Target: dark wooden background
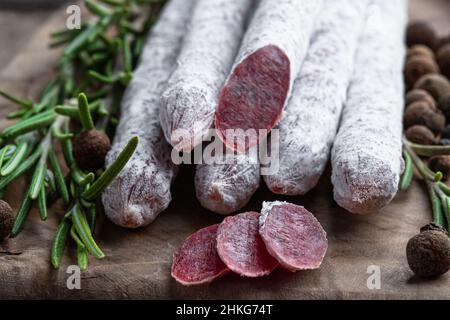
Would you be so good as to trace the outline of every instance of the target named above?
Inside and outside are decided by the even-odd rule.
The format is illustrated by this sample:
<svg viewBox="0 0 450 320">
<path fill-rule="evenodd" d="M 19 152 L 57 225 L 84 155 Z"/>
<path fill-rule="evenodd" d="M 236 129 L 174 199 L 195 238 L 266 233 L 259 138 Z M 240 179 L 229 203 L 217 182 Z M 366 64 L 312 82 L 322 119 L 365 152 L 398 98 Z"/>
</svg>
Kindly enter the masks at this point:
<svg viewBox="0 0 450 320">
<path fill-rule="evenodd" d="M 378 213 L 366 216 L 350 215 L 332 201 L 332 190 L 327 172 L 316 189 L 306 196 L 289 198 L 272 195 L 262 186 L 247 209 L 259 210 L 263 200 L 281 199 L 299 203 L 314 212 L 328 233 L 329 249 L 321 270 L 292 273 L 279 269 L 266 278 L 247 279 L 234 275 L 227 276 L 209 285 L 187 288 L 178 284 L 170 278 L 170 266 L 173 253 L 187 235 L 200 228 L 220 221 L 221 217 L 202 209 L 195 198 L 193 190 L 192 169 L 185 167 L 174 185 L 174 200 L 170 208 L 159 217 L 156 222 L 147 228 L 133 231 L 119 228 L 102 218 L 95 236 L 108 257 L 101 262 L 91 258 L 89 270 L 82 275 L 81 290 L 68 290 L 66 286 L 66 267 L 75 262 L 74 246 L 68 247 L 60 270 L 54 270 L 49 263 L 50 248 L 56 226 L 63 211 L 58 205 L 52 208 L 48 222 L 40 222 L 36 210 L 32 211 L 21 234 L 16 238 L 0 244 L 0 298 L 91 298 L 192 298 L 196 299 L 217 298 L 335 299 L 344 298 L 360 299 L 364 298 L 445 299 L 450 298 L 450 273 L 436 280 L 423 281 L 413 276 L 406 263 L 405 248 L 408 239 L 430 220 L 430 210 L 423 186 L 416 182 L 408 193 L 398 195 L 391 205 Z M 63 8 L 58 10 L 24 11 L 0 10 L 0 88 L 10 90 L 22 96 L 33 97 L 50 75 L 59 52 L 47 50 L 48 33 L 62 26 L 65 16 Z M 412 0 L 409 15 L 414 19 L 427 19 L 443 34 L 450 33 L 450 0 Z M 373 264 L 381 269 L 381 289 L 371 291 L 366 284 L 369 275 L 366 269 Z M 17 209 L 24 188 L 24 181 L 17 181 L 8 191 L 7 199 Z M 0 127 L 7 125 L 5 114 L 14 108 L 2 99 L 0 105 Z"/>
</svg>

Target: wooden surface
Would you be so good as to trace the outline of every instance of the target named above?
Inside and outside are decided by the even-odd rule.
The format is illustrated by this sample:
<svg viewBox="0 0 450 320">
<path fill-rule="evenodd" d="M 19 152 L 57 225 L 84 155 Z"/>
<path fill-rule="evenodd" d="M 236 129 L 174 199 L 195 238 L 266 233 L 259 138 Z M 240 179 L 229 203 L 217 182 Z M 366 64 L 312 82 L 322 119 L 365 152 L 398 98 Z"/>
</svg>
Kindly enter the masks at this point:
<svg viewBox="0 0 450 320">
<path fill-rule="evenodd" d="M 398 195 L 392 203 L 379 213 L 367 216 L 352 215 L 337 206 L 331 198 L 332 190 L 329 180 L 329 170 L 325 173 L 318 187 L 306 196 L 289 198 L 272 195 L 263 185 L 246 210 L 259 210 L 263 200 L 281 199 L 301 204 L 316 214 L 328 234 L 329 249 L 320 270 L 292 273 L 279 269 L 268 277 L 257 279 L 245 279 L 235 275 L 229 275 L 209 285 L 187 288 L 178 284 L 170 278 L 170 266 L 173 253 L 187 235 L 200 228 L 220 221 L 221 217 L 202 209 L 194 196 L 192 168 L 184 167 L 173 188 L 174 202 L 149 228 L 132 231 L 119 228 L 103 218 L 99 221 L 96 238 L 108 257 L 104 261 L 97 261 L 91 257 L 89 271 L 82 273 L 81 290 L 68 290 L 66 286 L 66 266 L 75 263 L 74 247 L 67 248 L 61 269 L 53 270 L 49 261 L 50 248 L 57 223 L 63 211 L 58 205 L 52 209 L 48 222 L 40 222 L 36 209 L 32 211 L 21 234 L 16 238 L 0 244 L 0 298 L 192 298 L 196 299 L 217 298 L 263 298 L 290 299 L 379 298 L 426 299 L 431 298 L 446 299 L 450 297 L 450 274 L 434 280 L 425 281 L 414 278 L 406 263 L 405 248 L 408 239 L 418 232 L 419 227 L 430 221 L 430 211 L 423 186 L 416 181 L 408 193 Z M 64 14 L 60 12 L 51 17 L 30 37 L 31 41 L 19 51 L 10 54 L 9 64 L 0 71 L 0 88 L 5 88 L 24 96 L 32 97 L 51 73 L 57 53 L 48 51 L 45 46 L 48 32 L 62 25 Z M 440 0 L 416 0 L 411 3 L 411 17 L 431 19 L 442 33 L 450 32 L 450 1 Z M 367 268 L 372 265 L 379 266 L 381 273 L 381 289 L 372 291 L 367 286 Z M 17 181 L 9 190 L 6 198 L 17 209 L 24 186 L 24 181 Z M 0 127 L 6 126 L 4 115 L 13 108 L 2 99 L 0 105 Z M 0 40 L 8 32 L 3 29 L 0 34 Z M 36 18 L 29 16 L 30 21 Z"/>
</svg>

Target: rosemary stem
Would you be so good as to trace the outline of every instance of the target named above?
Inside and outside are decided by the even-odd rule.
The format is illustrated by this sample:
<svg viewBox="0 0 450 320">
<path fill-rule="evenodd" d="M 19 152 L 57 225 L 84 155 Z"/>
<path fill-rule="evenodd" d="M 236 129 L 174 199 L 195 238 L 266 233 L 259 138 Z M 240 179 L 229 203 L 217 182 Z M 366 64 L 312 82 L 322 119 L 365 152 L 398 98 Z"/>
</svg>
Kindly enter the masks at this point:
<svg viewBox="0 0 450 320">
<path fill-rule="evenodd" d="M 441 203 L 443 210 L 444 215 L 447 222 L 447 228 L 449 228 L 450 226 L 450 199 L 435 183 L 433 188 L 437 195 L 441 201 Z M 443 217 L 437 217 L 437 219 L 435 219 L 435 222 L 443 226 L 445 222 Z"/>
<path fill-rule="evenodd" d="M 432 172 L 423 162 L 412 149 L 410 143 L 407 141 L 404 142 L 404 147 L 407 153 L 411 158 L 414 164 L 423 178 L 423 179 L 428 180 L 434 181 L 435 180 L 434 175 Z"/>
<path fill-rule="evenodd" d="M 433 221 L 438 225 L 444 226 L 445 222 L 445 219 L 443 214 L 442 207 L 440 200 L 435 190 L 436 186 L 436 183 L 428 182 L 427 181 L 427 186 L 431 202 L 433 215 Z"/>
</svg>

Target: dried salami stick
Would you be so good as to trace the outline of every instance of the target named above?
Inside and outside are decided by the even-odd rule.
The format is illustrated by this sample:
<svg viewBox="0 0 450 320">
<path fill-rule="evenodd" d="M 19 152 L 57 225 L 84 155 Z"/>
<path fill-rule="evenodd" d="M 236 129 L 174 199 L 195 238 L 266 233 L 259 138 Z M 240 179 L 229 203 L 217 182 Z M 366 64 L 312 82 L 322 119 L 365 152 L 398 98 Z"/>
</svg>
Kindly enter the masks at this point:
<svg viewBox="0 0 450 320">
<path fill-rule="evenodd" d="M 139 136 L 140 140 L 138 147 L 134 155 L 115 181 L 106 189 L 102 198 L 106 214 L 113 222 L 121 226 L 132 228 L 143 226 L 152 222 L 160 212 L 166 209 L 171 200 L 170 186 L 177 172 L 177 168 L 170 159 L 171 149 L 165 140 L 159 122 L 159 109 L 161 102 L 161 93 L 166 82 L 171 73 L 180 49 L 182 40 L 188 20 L 191 14 L 195 1 L 177 0 L 171 0 L 165 7 L 157 23 L 152 30 L 146 44 L 138 67 L 122 101 L 121 118 L 114 140 L 113 147 L 107 157 L 107 164 L 112 162 L 131 136 Z"/>
<path fill-rule="evenodd" d="M 405 51 L 403 38 L 406 21 L 406 0 L 372 0 L 368 10 L 368 18 L 357 52 L 355 68 L 340 126 L 332 151 L 332 182 L 334 186 L 334 198 L 338 204 L 353 213 L 367 213 L 375 211 L 389 203 L 397 192 L 399 179 L 403 164 L 402 159 L 402 132 L 403 90 L 402 68 Z"/>
<path fill-rule="evenodd" d="M 202 206 L 214 212 L 226 215 L 237 211 L 246 205 L 260 185 L 260 166 L 257 161 L 251 161 L 251 154 L 240 154 L 235 156 L 230 154 L 234 158 L 233 163 L 225 164 L 200 164 L 196 166 L 195 185 L 196 195 Z"/>
<path fill-rule="evenodd" d="M 261 141 L 267 133 L 260 131 L 264 129 L 270 131 L 278 122 L 288 98 L 294 80 L 306 55 L 316 16 L 322 6 L 322 0 L 261 0 L 244 38 L 232 72 L 221 92 L 215 116 L 215 125 L 220 138 L 230 147 L 239 150 L 245 150 Z M 248 130 L 257 130 L 256 134 L 249 142 L 238 134 L 232 135 L 230 140 L 229 130 L 237 129 Z"/>
<path fill-rule="evenodd" d="M 178 61 L 178 65 L 168 82 L 168 86 L 164 93 L 164 106 L 160 111 L 161 124 L 167 141 L 177 150 L 189 151 L 202 141 L 202 137 L 212 125 L 219 92 L 231 68 L 241 40 L 253 0 L 199 0 L 194 10 L 188 33 L 183 42 L 183 46 Z"/>
<path fill-rule="evenodd" d="M 280 133 L 279 150 L 280 155 L 279 168 L 276 174 L 264 176 L 264 180 L 271 191 L 279 194 L 294 195 L 304 194 L 313 188 L 317 183 L 329 158 L 330 150 L 336 134 L 343 105 L 346 97 L 346 93 L 352 74 L 356 47 L 365 22 L 365 14 L 369 0 L 326 0 L 324 5 L 326 9 L 319 16 L 316 28 L 306 57 L 299 74 L 294 84 L 291 97 L 279 126 Z"/>
</svg>

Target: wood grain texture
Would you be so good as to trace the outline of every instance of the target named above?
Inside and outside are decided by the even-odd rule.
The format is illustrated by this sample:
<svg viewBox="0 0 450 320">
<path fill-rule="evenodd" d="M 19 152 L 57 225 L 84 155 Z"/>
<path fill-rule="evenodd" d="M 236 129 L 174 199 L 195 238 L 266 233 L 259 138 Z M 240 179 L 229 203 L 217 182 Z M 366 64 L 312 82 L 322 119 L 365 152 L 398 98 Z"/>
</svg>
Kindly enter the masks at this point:
<svg viewBox="0 0 450 320">
<path fill-rule="evenodd" d="M 414 278 L 406 263 L 405 249 L 408 239 L 417 232 L 419 228 L 432 218 L 424 186 L 416 181 L 408 193 L 400 193 L 390 205 L 377 214 L 366 216 L 351 215 L 333 203 L 329 169 L 316 188 L 305 197 L 284 197 L 273 195 L 264 186 L 257 192 L 252 202 L 241 211 L 261 210 L 262 201 L 285 200 L 303 205 L 315 215 L 328 233 L 329 249 L 320 270 L 293 273 L 277 269 L 272 275 L 259 279 L 248 279 L 233 275 L 228 275 L 209 285 L 187 288 L 180 285 L 170 278 L 170 268 L 173 252 L 188 235 L 202 227 L 221 221 L 221 217 L 201 208 L 194 195 L 192 167 L 183 167 L 173 189 L 174 203 L 148 228 L 133 231 L 118 228 L 101 216 L 96 233 L 96 238 L 108 257 L 101 262 L 91 257 L 89 271 L 82 273 L 81 290 L 70 290 L 66 288 L 66 266 L 75 263 L 75 247 L 71 246 L 66 252 L 60 270 L 53 270 L 50 264 L 50 247 L 57 223 L 64 211 L 58 203 L 51 209 L 48 222 L 41 222 L 36 210 L 32 211 L 21 234 L 16 238 L 0 244 L 0 298 L 112 299 L 117 298 L 150 298 L 154 299 L 183 298 L 203 299 L 214 298 L 232 298 L 321 299 L 342 298 L 361 299 L 365 298 L 442 299 L 450 297 L 450 273 L 436 280 L 424 281 Z M 23 96 L 32 96 L 51 73 L 56 53 L 50 53 L 45 47 L 48 32 L 60 26 L 64 15 L 60 12 L 46 22 L 38 31 L 25 50 L 19 53 L 7 68 L 0 73 L 0 88 L 5 88 Z M 413 0 L 411 4 L 411 16 L 432 19 L 442 33 L 450 33 L 450 22 L 444 18 L 450 11 L 450 2 L 442 0 Z M 370 264 L 381 267 L 381 290 L 368 290 L 366 283 L 369 274 L 365 272 Z M 18 181 L 8 190 L 7 199 L 17 209 L 25 185 L 24 181 Z M 0 105 L 0 128 L 7 124 L 4 118 L 7 111 L 14 109 L 2 99 Z"/>
</svg>

